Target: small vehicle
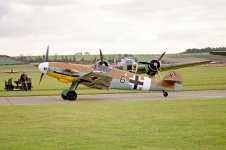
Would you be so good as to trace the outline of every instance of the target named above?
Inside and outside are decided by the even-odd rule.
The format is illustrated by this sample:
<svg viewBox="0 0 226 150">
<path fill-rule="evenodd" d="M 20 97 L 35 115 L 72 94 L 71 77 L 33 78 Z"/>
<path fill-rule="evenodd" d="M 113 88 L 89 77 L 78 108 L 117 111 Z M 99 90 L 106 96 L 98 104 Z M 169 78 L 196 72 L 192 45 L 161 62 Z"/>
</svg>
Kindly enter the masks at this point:
<svg viewBox="0 0 226 150">
<path fill-rule="evenodd" d="M 5 81 L 5 90 L 8 91 L 13 91 L 15 89 L 23 90 L 24 88 L 22 85 L 21 81 L 19 80 L 21 79 L 19 79 L 15 81 L 14 82 L 16 85 L 17 86 L 13 85 L 13 80 L 12 79 L 14 78 L 10 78 L 10 79 L 7 80 L 9 81 Z M 31 90 L 32 86 L 32 82 L 31 78 L 28 78 L 27 86 L 27 90 Z"/>
<path fill-rule="evenodd" d="M 5 90 L 8 91 L 13 91 L 14 89 L 14 85 L 12 83 L 12 79 L 14 78 L 10 78 L 10 79 L 7 80 L 9 81 L 5 81 Z"/>
</svg>

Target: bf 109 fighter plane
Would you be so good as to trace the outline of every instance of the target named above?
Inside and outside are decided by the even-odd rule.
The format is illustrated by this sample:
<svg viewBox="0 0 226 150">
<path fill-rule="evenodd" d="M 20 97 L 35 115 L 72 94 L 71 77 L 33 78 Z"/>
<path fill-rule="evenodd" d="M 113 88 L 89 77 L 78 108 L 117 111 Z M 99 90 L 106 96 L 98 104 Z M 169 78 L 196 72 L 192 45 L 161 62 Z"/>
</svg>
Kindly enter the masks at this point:
<svg viewBox="0 0 226 150">
<path fill-rule="evenodd" d="M 69 89 L 62 92 L 61 96 L 64 100 L 68 100 L 72 101 L 77 99 L 77 95 L 76 90 L 79 84 L 82 84 L 86 86 L 91 88 L 104 89 L 128 89 L 135 90 L 162 91 L 164 96 L 168 96 L 167 90 L 180 90 L 182 87 L 182 82 L 181 75 L 174 71 L 170 71 L 164 78 L 159 81 L 156 81 L 150 78 L 129 72 L 121 70 L 111 67 L 107 61 L 103 59 L 103 55 L 100 49 L 100 57 L 101 59 L 92 65 L 73 64 L 69 63 L 55 62 L 48 62 L 48 58 L 49 48 L 47 48 L 45 59 L 43 63 L 39 64 L 38 69 L 42 72 L 41 77 L 39 83 L 40 84 L 44 74 L 57 79 L 62 82 L 67 83 L 72 83 Z"/>
<path fill-rule="evenodd" d="M 149 77 L 153 77 L 161 71 L 165 71 L 172 70 L 180 68 L 190 67 L 198 65 L 206 64 L 212 62 L 210 61 L 205 61 L 199 62 L 201 61 L 183 63 L 164 64 L 161 64 L 161 60 L 165 54 L 165 52 L 158 58 L 160 59 L 152 59 L 147 62 L 138 62 L 138 63 L 131 57 L 127 57 L 121 60 L 121 62 L 118 62 L 116 66 L 114 67 L 121 70 L 128 71 L 133 73 L 142 74 L 146 73 Z"/>
</svg>

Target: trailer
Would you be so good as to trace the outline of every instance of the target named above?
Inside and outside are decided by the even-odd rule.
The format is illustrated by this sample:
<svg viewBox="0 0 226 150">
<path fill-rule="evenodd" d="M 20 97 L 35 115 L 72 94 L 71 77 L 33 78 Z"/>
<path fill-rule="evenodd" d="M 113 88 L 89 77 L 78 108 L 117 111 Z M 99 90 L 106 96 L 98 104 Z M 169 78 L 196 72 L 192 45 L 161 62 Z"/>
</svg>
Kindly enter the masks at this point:
<svg viewBox="0 0 226 150">
<path fill-rule="evenodd" d="M 14 82 L 16 85 L 13 84 L 13 78 L 9 78 L 11 79 L 8 79 L 8 81 L 5 81 L 5 90 L 8 91 L 12 91 L 16 89 L 20 90 L 24 90 L 24 88 L 22 82 L 19 80 L 21 79 L 19 79 L 15 81 Z M 31 90 L 32 86 L 32 82 L 31 78 L 28 78 L 27 85 L 27 90 Z"/>
</svg>

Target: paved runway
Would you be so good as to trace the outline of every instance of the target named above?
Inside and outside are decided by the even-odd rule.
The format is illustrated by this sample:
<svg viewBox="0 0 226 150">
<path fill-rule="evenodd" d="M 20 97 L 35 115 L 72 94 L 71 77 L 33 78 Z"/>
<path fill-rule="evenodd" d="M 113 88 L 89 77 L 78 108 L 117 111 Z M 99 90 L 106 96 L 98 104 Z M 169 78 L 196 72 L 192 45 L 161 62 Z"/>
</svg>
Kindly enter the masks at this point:
<svg viewBox="0 0 226 150">
<path fill-rule="evenodd" d="M 161 92 L 140 93 L 117 94 L 105 94 L 85 95 L 78 95 L 78 99 L 75 101 L 67 101 L 62 99 L 60 95 L 58 96 L 38 96 L 18 97 L 0 97 L 0 106 L 4 106 L 25 105 L 37 105 L 58 104 L 70 104 L 86 102 L 101 102 L 132 101 L 142 101 L 163 100 L 186 100 L 197 99 L 222 98 L 226 98 L 226 90 L 207 90 L 203 91 L 187 91 L 173 92 L 169 92 L 169 96 L 167 98 L 163 97 Z"/>
</svg>

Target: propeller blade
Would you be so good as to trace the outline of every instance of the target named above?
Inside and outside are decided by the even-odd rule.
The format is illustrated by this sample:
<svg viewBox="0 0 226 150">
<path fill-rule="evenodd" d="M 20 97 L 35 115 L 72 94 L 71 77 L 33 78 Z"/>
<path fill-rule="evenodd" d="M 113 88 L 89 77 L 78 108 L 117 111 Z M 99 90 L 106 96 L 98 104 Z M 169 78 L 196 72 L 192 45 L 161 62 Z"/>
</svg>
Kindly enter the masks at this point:
<svg viewBox="0 0 226 150">
<path fill-rule="evenodd" d="M 138 62 L 141 64 L 149 65 L 151 63 L 149 62 Z"/>
<path fill-rule="evenodd" d="M 100 50 L 100 58 L 103 65 L 103 55 L 101 49 Z"/>
<path fill-rule="evenodd" d="M 41 82 L 44 75 L 44 73 L 42 73 L 40 79 L 39 84 L 39 86 Z"/>
<path fill-rule="evenodd" d="M 164 55 L 165 55 L 166 51 L 159 57 L 158 61 L 160 61 Z"/>
<path fill-rule="evenodd" d="M 44 60 L 44 62 L 48 62 L 49 60 L 49 45 L 48 45 L 46 53 Z"/>
</svg>

